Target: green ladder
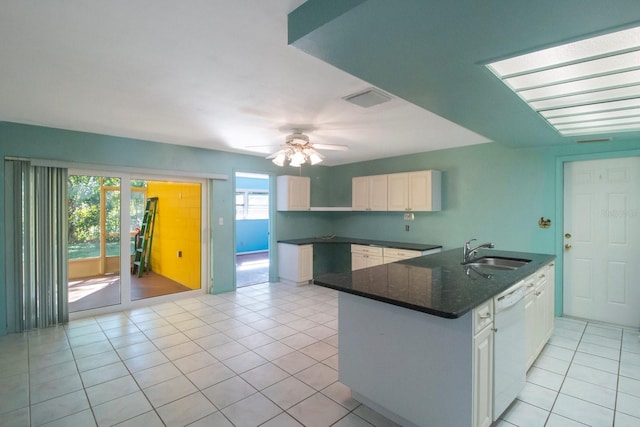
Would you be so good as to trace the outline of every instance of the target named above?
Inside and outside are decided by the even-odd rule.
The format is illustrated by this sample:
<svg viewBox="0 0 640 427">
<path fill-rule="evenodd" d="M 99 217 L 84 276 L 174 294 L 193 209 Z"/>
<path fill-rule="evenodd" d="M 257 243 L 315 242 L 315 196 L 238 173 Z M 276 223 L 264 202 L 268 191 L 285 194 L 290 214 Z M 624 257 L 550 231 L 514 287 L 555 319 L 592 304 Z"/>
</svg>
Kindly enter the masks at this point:
<svg viewBox="0 0 640 427">
<path fill-rule="evenodd" d="M 158 197 L 153 197 L 148 199 L 147 199 L 145 211 L 139 237 L 135 247 L 134 269 L 137 269 L 138 277 L 142 277 L 143 272 L 151 272 L 151 249 L 152 245 L 155 221 L 158 203 Z"/>
</svg>

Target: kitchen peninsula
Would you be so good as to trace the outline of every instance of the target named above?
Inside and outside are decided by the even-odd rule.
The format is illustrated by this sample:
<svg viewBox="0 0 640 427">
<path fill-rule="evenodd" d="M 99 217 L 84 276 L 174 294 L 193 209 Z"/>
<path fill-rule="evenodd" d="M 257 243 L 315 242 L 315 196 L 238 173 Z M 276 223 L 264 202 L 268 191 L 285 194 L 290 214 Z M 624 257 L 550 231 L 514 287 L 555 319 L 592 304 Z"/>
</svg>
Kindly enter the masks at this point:
<svg viewBox="0 0 640 427">
<path fill-rule="evenodd" d="M 487 255 L 530 260 L 518 269 L 500 269 L 478 268 L 462 265 L 462 248 L 434 254 L 350 272 L 324 274 L 313 277 L 316 284 L 341 291 L 339 297 L 340 381 L 351 388 L 354 399 L 362 402 L 404 426 L 489 426 L 493 420 L 493 315 L 493 298 L 524 280 L 524 287 L 534 286 L 536 280 L 548 280 L 547 296 L 553 297 L 553 255 L 493 250 L 481 251 L 478 256 Z M 553 310 L 547 310 L 545 316 L 553 316 Z"/>
</svg>

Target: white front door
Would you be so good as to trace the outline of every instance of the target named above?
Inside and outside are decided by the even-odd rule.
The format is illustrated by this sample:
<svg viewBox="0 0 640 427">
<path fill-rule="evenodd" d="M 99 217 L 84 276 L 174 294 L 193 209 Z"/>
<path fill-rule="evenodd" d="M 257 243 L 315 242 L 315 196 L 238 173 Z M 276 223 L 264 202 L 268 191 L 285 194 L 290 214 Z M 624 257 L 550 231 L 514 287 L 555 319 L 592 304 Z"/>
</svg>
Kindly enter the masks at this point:
<svg viewBox="0 0 640 427">
<path fill-rule="evenodd" d="M 594 320 L 636 327 L 640 325 L 640 157 L 621 158 L 564 163 L 564 250 L 563 305 L 564 314 Z"/>
</svg>

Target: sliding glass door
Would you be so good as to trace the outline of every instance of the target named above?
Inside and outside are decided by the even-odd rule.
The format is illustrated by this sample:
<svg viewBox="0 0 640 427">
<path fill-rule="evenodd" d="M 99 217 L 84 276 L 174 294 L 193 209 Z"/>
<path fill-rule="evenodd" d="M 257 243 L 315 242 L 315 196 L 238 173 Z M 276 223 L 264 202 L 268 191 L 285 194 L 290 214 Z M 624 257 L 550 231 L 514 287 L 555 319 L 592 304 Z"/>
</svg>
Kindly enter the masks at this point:
<svg viewBox="0 0 640 427">
<path fill-rule="evenodd" d="M 103 174 L 93 171 L 70 170 L 68 182 L 69 199 L 68 204 L 69 231 L 68 236 L 69 312 L 86 314 L 88 310 L 98 313 L 131 306 L 142 300 L 201 290 L 209 277 L 204 260 L 208 251 L 208 243 L 202 239 L 206 207 L 205 181 L 137 177 L 133 178 L 127 174 Z"/>
<path fill-rule="evenodd" d="M 122 252 L 121 243 L 121 178 L 92 175 L 70 174 L 68 179 L 69 207 L 68 261 L 69 281 L 69 311 L 74 312 L 121 304 L 122 292 L 120 269 Z"/>
</svg>

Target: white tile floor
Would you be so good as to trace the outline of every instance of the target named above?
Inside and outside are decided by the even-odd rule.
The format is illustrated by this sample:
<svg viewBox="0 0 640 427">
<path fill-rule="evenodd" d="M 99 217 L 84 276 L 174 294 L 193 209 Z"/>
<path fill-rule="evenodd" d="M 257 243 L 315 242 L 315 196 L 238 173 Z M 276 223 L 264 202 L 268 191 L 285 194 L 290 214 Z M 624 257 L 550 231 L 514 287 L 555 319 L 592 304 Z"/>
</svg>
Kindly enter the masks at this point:
<svg viewBox="0 0 640 427">
<path fill-rule="evenodd" d="M 262 284 L 219 295 L 207 295 L 104 316 L 73 321 L 68 326 L 0 337 L 0 426 L 73 426 L 112 425 L 153 427 L 165 425 L 286 427 L 291 426 L 393 426 L 397 425 L 350 398 L 350 390 L 338 382 L 337 292 L 315 286 L 293 287 L 280 284 Z M 564 426 L 593 425 L 640 426 L 640 344 L 637 332 L 558 318 L 555 335 L 529 373 L 526 390 L 496 425 L 503 427 L 520 426 Z"/>
<path fill-rule="evenodd" d="M 640 427 L 640 341 L 636 330 L 565 318 L 556 318 L 554 334 L 528 373 L 526 386 L 518 398 L 496 424 L 496 427 L 532 427 L 543 426 L 554 427 L 593 426 Z"/>
</svg>

